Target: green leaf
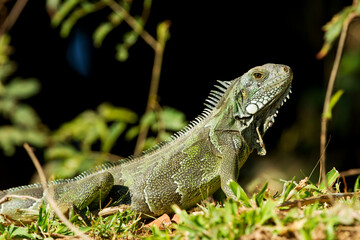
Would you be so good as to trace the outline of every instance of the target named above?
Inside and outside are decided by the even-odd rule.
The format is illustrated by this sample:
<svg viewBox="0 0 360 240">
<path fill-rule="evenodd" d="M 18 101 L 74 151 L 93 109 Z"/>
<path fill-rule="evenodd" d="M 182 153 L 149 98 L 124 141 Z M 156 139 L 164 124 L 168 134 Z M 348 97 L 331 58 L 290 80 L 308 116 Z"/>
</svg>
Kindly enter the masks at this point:
<svg viewBox="0 0 360 240">
<path fill-rule="evenodd" d="M 268 200 L 261 206 L 260 211 L 260 218 L 258 222 L 258 224 L 262 225 L 268 220 L 271 218 L 276 216 L 275 210 L 276 208 L 276 202 Z"/>
<path fill-rule="evenodd" d="M 38 80 L 31 78 L 32 79 L 28 79 L 14 78 L 6 87 L 6 95 L 13 98 L 21 99 L 25 99 L 30 97 L 38 93 L 40 89 L 40 85 L 38 81 Z"/>
<path fill-rule="evenodd" d="M 140 124 L 142 126 L 147 126 L 149 127 L 156 123 L 157 119 L 156 118 L 155 112 L 151 112 L 153 111 L 146 113 L 141 117 Z"/>
<path fill-rule="evenodd" d="M 138 126 L 134 126 L 132 127 L 126 132 L 125 137 L 126 140 L 129 141 L 133 140 L 135 137 L 139 135 L 139 131 L 140 127 Z"/>
<path fill-rule="evenodd" d="M 13 64 L 9 64 L 9 57 L 8 57 L 10 50 L 9 44 L 10 40 L 10 36 L 7 34 L 2 34 L 2 36 L 0 38 L 0 64 L 1 70 L 3 70 L 4 65 L 15 65 Z M 2 79 L 2 73 L 0 75 L 0 83 Z"/>
<path fill-rule="evenodd" d="M 83 166 L 89 163 L 90 162 L 86 160 L 83 154 L 79 154 L 71 157 L 67 158 L 60 162 L 59 163 L 56 168 L 54 173 L 57 178 L 61 178 L 62 179 L 66 178 L 70 178 L 77 174 L 78 174 L 79 170 L 81 173 L 82 168 L 89 169 L 88 166 Z"/>
<path fill-rule="evenodd" d="M 359 189 L 359 187 L 360 175 L 359 175 L 356 180 L 355 183 L 354 188 L 354 192 L 357 192 Z"/>
<path fill-rule="evenodd" d="M 43 147 L 45 146 L 47 142 L 49 137 L 48 136 L 44 131 L 34 129 L 30 129 L 28 130 L 24 130 L 22 131 L 25 137 L 25 141 L 23 142 L 27 142 L 31 145 L 33 145 L 37 147 Z"/>
<path fill-rule="evenodd" d="M 47 10 L 54 11 L 56 11 L 58 8 L 60 4 L 60 1 L 62 0 L 46 0 L 46 6 Z"/>
<path fill-rule="evenodd" d="M 114 25 L 112 23 L 108 22 L 103 22 L 105 23 L 101 23 L 96 29 L 93 34 L 93 38 L 95 47 L 99 47 L 101 46 L 103 41 L 108 34 L 109 33 L 114 29 Z"/>
<path fill-rule="evenodd" d="M 32 235 L 28 233 L 28 228 L 22 227 L 17 227 L 11 234 L 11 236 L 15 238 L 24 237 L 32 239 L 35 239 Z"/>
<path fill-rule="evenodd" d="M 30 106 L 23 104 L 18 104 L 13 114 L 12 120 L 14 124 L 28 128 L 35 128 L 39 123 L 39 119 L 36 113 Z"/>
<path fill-rule="evenodd" d="M 337 222 L 336 222 L 330 218 L 326 224 L 326 239 L 329 240 L 337 239 L 335 233 L 335 227 L 334 225 L 339 223 Z"/>
<path fill-rule="evenodd" d="M 104 22 L 99 25 L 96 29 L 93 34 L 94 44 L 96 47 L 100 47 L 101 46 L 104 39 L 114 28 L 122 23 L 124 19 L 123 14 L 120 12 L 113 12 L 108 16 L 109 22 Z"/>
<path fill-rule="evenodd" d="M 123 13 L 121 12 L 112 12 L 108 17 L 109 21 L 114 25 L 119 25 L 124 19 Z"/>
<path fill-rule="evenodd" d="M 162 121 L 164 122 L 165 126 L 166 129 L 172 131 L 178 131 L 182 129 L 186 126 L 187 122 L 186 119 L 185 114 L 178 110 L 174 108 L 168 107 L 164 107 L 164 108 L 161 115 Z"/>
<path fill-rule="evenodd" d="M 139 36 L 135 31 L 130 31 L 126 33 L 125 33 L 123 37 L 124 44 L 125 42 L 126 44 L 126 45 L 129 49 L 129 45 L 130 46 L 136 43 L 137 40 Z"/>
<path fill-rule="evenodd" d="M 53 135 L 53 140 L 57 142 L 65 142 L 71 140 L 71 139 L 76 140 L 81 142 L 83 151 L 88 151 L 91 149 L 91 145 L 95 143 L 96 141 L 101 139 L 103 141 L 106 137 L 108 133 L 108 128 L 106 122 L 98 115 L 93 111 L 88 110 L 82 113 L 71 121 L 62 125 Z"/>
<path fill-rule="evenodd" d="M 116 47 L 117 53 L 116 51 L 116 56 L 115 56 L 118 61 L 123 62 L 127 60 L 129 55 L 128 48 L 124 45 L 126 44 L 118 44 Z"/>
<path fill-rule="evenodd" d="M 76 20 L 72 18 L 69 18 L 64 21 L 63 22 L 61 25 L 60 36 L 64 38 L 68 37 L 73 27 L 76 24 Z"/>
<path fill-rule="evenodd" d="M 164 131 L 160 132 L 158 135 L 158 138 L 160 142 L 165 141 L 167 141 L 171 138 L 172 134 L 168 132 L 162 132 Z"/>
<path fill-rule="evenodd" d="M 348 6 L 350 7 L 346 7 L 341 11 L 339 13 L 334 15 L 332 19 L 323 27 L 324 32 L 325 30 L 324 39 L 324 43 L 322 48 L 318 54 L 317 55 L 318 58 L 322 58 L 327 55 L 328 52 L 331 48 L 335 40 L 339 37 L 345 20 L 354 9 L 352 6 Z"/>
<path fill-rule="evenodd" d="M 98 121 L 94 121 L 94 126 L 92 129 L 89 125 L 87 131 L 83 131 L 80 136 L 76 136 L 78 139 L 82 141 L 82 146 L 84 151 L 90 151 L 91 149 L 91 145 L 93 145 L 96 141 L 102 139 L 100 140 L 104 141 L 108 133 L 108 128 L 105 122 L 99 119 L 96 120 Z"/>
<path fill-rule="evenodd" d="M 56 27 L 60 24 L 63 20 L 75 7 L 81 0 L 66 0 L 68 1 L 64 1 L 61 5 L 59 9 L 56 13 L 52 19 L 51 24 Z"/>
<path fill-rule="evenodd" d="M 356 1 L 357 5 L 356 3 L 355 11 L 359 16 L 360 13 L 360 2 L 358 1 Z"/>
<path fill-rule="evenodd" d="M 114 106 L 108 103 L 104 103 L 100 105 L 99 104 L 98 110 L 99 114 L 107 121 L 119 121 L 127 123 L 134 123 L 138 120 L 137 114 L 130 110 L 125 108 L 117 107 Z"/>
<path fill-rule="evenodd" d="M 18 129 L 11 126 L 4 126 L 0 127 L 0 149 L 2 149 L 5 155 L 9 156 L 13 155 L 15 151 L 15 147 L 23 143 L 24 141 L 24 136 Z"/>
<path fill-rule="evenodd" d="M 104 141 L 102 147 L 102 151 L 105 152 L 110 152 L 111 149 L 116 141 L 119 137 L 124 131 L 126 127 L 126 124 L 121 122 L 116 122 L 109 127 L 109 132 Z"/>
<path fill-rule="evenodd" d="M 232 190 L 238 201 L 242 202 L 246 207 L 251 207 L 250 199 L 247 195 L 243 189 L 239 184 L 234 181 L 230 181 L 229 184 L 230 189 Z"/>
<path fill-rule="evenodd" d="M 145 123 L 150 127 L 153 132 L 158 132 L 159 130 L 159 124 L 163 125 L 162 126 L 165 130 L 173 132 L 178 131 L 184 128 L 187 124 L 187 122 L 185 114 L 178 110 L 174 108 L 169 107 L 165 107 L 160 111 L 159 111 L 148 113 L 150 115 L 145 117 L 146 119 Z"/>
<path fill-rule="evenodd" d="M 338 171 L 334 168 L 328 172 L 326 176 L 327 181 L 327 185 L 330 187 L 332 186 L 339 177 L 340 175 Z M 324 182 L 322 182 L 319 187 L 319 190 L 324 193 L 327 191 L 327 188 Z"/>
<path fill-rule="evenodd" d="M 281 203 L 286 201 L 286 200 L 288 197 L 290 193 L 296 186 L 294 182 L 295 178 L 294 176 L 293 179 L 291 181 L 287 181 L 284 186 L 285 188 L 286 186 L 286 188 L 283 194 L 281 199 Z"/>
<path fill-rule="evenodd" d="M 344 92 L 343 90 L 339 90 L 334 94 L 333 95 L 330 100 L 329 107 L 329 108 L 330 113 L 332 109 L 339 100 L 342 95 Z"/>
<path fill-rule="evenodd" d="M 330 100 L 328 110 L 325 114 L 324 117 L 328 118 L 326 119 L 331 119 L 332 117 L 332 110 L 333 108 L 339 100 L 342 95 L 344 92 L 343 90 L 339 90 L 334 94 L 333 94 Z"/>
<path fill-rule="evenodd" d="M 330 186 L 330 187 L 336 182 L 340 175 L 340 173 L 334 168 L 328 172 L 326 176 L 327 178 L 328 186 Z"/>
<path fill-rule="evenodd" d="M 51 218 L 50 215 L 50 210 L 49 206 L 44 205 L 40 205 L 42 206 L 39 209 L 39 213 L 37 221 L 37 223 L 42 229 L 42 230 L 47 232 L 49 227 L 49 218 Z"/>
<path fill-rule="evenodd" d="M 80 227 L 79 226 L 79 230 L 83 232 L 88 232 L 93 229 L 91 228 L 93 227 L 84 226 Z"/>
<path fill-rule="evenodd" d="M 93 12 L 97 10 L 97 5 L 102 4 L 101 2 L 94 3 L 90 3 L 85 1 L 86 2 L 82 2 L 80 6 L 75 9 L 66 20 L 64 20 L 61 26 L 61 29 L 60 34 L 63 38 L 68 37 L 73 27 L 78 21 L 80 19 Z"/>
<path fill-rule="evenodd" d="M 0 99 L 0 111 L 3 115 L 3 117 L 8 119 L 10 118 L 12 113 L 13 113 L 13 109 L 15 108 L 17 103 L 16 99 L 10 98 L 2 98 L 4 99 Z"/>
<path fill-rule="evenodd" d="M 154 146 L 158 144 L 157 140 L 155 139 L 157 138 L 152 137 L 148 137 L 145 141 L 144 147 L 145 151 L 147 149 L 149 149 Z"/>
<path fill-rule="evenodd" d="M 352 9 L 351 7 L 346 7 L 338 13 L 334 15 L 330 22 L 329 22 L 322 28 L 326 31 L 324 37 L 327 42 L 332 42 L 336 40 L 340 35 L 343 25 L 344 22 L 347 16 L 348 16 Z"/>
<path fill-rule="evenodd" d="M 57 145 L 47 148 L 45 152 L 45 159 L 60 159 L 69 158 L 79 153 L 78 152 L 72 145 L 67 145 L 61 144 L 63 145 Z"/>
<path fill-rule="evenodd" d="M 258 194 L 255 195 L 255 201 L 258 207 L 261 207 L 264 201 L 263 202 L 265 194 L 267 189 L 268 183 L 267 181 L 265 184 Z"/>
<path fill-rule="evenodd" d="M 170 21 L 166 20 L 158 24 L 157 29 L 157 37 L 158 41 L 164 49 L 166 41 L 170 38 L 170 34 L 169 29 L 170 25 Z"/>
</svg>

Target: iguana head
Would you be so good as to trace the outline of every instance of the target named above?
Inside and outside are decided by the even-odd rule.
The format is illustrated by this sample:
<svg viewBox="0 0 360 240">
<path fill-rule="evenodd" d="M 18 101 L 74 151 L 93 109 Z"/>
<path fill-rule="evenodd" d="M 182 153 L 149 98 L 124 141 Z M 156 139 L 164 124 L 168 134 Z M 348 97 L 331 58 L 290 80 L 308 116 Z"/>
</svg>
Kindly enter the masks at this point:
<svg viewBox="0 0 360 240">
<path fill-rule="evenodd" d="M 265 155 L 266 153 L 265 147 L 262 140 L 262 137 L 269 127 L 271 127 L 277 114 L 277 109 L 281 106 L 288 96 L 290 92 L 290 87 L 293 76 L 292 71 L 289 66 L 277 64 L 265 64 L 265 65 L 252 68 L 235 82 L 236 85 L 234 95 L 234 117 L 240 128 L 243 129 L 251 124 L 256 127 L 257 139 L 257 146 L 258 154 Z"/>
</svg>

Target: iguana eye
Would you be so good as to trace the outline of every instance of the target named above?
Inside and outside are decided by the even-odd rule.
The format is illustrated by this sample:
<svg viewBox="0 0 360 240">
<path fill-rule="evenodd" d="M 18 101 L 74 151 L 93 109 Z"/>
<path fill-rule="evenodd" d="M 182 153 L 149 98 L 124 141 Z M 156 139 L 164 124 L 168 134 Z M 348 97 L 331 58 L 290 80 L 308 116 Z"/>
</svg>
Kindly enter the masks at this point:
<svg viewBox="0 0 360 240">
<path fill-rule="evenodd" d="M 263 77 L 263 74 L 259 72 L 255 72 L 254 74 L 253 72 L 253 76 L 255 79 L 259 79 Z"/>
</svg>

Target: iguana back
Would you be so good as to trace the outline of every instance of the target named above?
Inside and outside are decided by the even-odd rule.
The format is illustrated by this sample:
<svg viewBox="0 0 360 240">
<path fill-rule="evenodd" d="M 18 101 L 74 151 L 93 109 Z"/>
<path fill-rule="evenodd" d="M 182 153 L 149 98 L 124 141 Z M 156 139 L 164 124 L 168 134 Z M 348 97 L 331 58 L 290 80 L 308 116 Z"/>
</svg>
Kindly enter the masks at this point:
<svg viewBox="0 0 360 240">
<path fill-rule="evenodd" d="M 238 179 L 239 170 L 254 149 L 261 155 L 265 155 L 266 151 L 262 138 L 268 128 L 272 126 L 278 109 L 289 94 L 292 77 L 292 71 L 288 66 L 276 64 L 266 64 L 251 69 L 242 76 L 231 81 L 220 81 L 216 91 L 212 91 L 206 102 L 206 107 L 202 114 L 193 121 L 183 130 L 175 134 L 171 139 L 140 155 L 115 164 L 106 164 L 84 173 L 73 179 L 50 182 L 54 189 L 54 197 L 65 212 L 73 208 L 81 210 L 87 207 L 96 208 L 105 198 L 114 200 L 113 204 L 130 204 L 132 209 L 153 216 L 171 212 L 171 205 L 176 204 L 185 209 L 190 207 L 221 188 L 228 197 L 235 198 L 228 185 L 229 181 Z M 44 199 L 40 184 L 35 184 L 11 189 L 0 192 L 0 198 L 10 195 L 24 195 L 33 197 L 24 199 L 14 198 L 0 205 L 0 213 L 15 219 L 25 219 L 36 217 L 39 206 Z"/>
</svg>

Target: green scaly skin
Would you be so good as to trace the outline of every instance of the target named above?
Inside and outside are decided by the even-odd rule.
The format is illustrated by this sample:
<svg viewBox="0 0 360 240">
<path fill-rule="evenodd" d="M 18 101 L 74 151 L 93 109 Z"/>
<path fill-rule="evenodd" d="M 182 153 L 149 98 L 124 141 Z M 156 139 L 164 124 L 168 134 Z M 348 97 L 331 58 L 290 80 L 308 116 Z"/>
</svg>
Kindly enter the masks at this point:
<svg viewBox="0 0 360 240">
<path fill-rule="evenodd" d="M 115 164 L 106 164 L 68 180 L 59 180 L 48 183 L 53 187 L 54 196 L 62 210 L 66 212 L 73 209 L 98 208 L 100 203 L 110 199 L 115 200 L 112 205 L 125 204 L 130 204 L 131 208 L 146 215 L 156 216 L 172 212 L 171 205 L 176 204 L 181 208 L 187 209 L 221 188 L 228 198 L 236 198 L 228 185 L 229 181 L 237 179 L 239 171 L 251 152 L 256 149 L 259 155 L 265 155 L 266 151 L 262 138 L 268 128 L 272 126 L 278 109 L 289 95 L 292 78 L 292 71 L 288 66 L 276 64 L 266 64 L 251 69 L 242 76 L 231 81 L 219 81 L 218 90 L 211 92 L 206 104 L 207 106 L 201 115 L 188 125 L 185 129 L 174 135 L 172 139 L 139 156 L 130 158 Z M 0 191 L 0 198 L 11 195 L 21 195 L 30 196 L 39 200 L 14 197 L 0 205 L 0 213 L 16 220 L 25 220 L 32 219 L 37 217 L 39 205 L 45 200 L 41 185 L 36 184 Z"/>
</svg>

